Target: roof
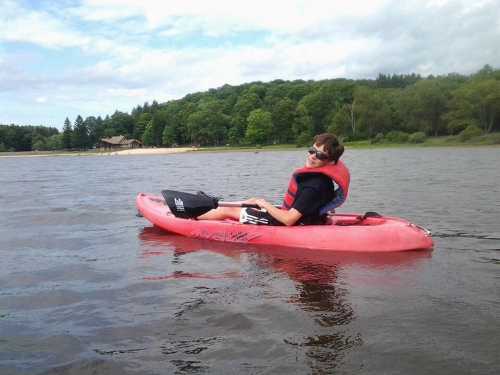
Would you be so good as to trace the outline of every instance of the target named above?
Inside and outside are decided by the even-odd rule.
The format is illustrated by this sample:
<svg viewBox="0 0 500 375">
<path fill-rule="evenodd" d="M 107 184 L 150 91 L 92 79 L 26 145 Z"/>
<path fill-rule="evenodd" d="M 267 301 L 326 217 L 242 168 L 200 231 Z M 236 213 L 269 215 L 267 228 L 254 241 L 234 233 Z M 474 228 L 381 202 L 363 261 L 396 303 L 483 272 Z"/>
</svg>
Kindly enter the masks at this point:
<svg viewBox="0 0 500 375">
<path fill-rule="evenodd" d="M 110 144 L 115 145 L 129 145 L 136 142 L 140 144 L 142 144 L 142 142 L 136 139 L 126 139 L 125 136 L 112 136 L 114 137 L 107 138 L 103 138 L 102 137 L 101 142 Z"/>
<path fill-rule="evenodd" d="M 102 138 L 101 141 L 102 142 L 117 145 L 124 144 L 128 143 L 125 141 L 127 141 L 125 137 L 123 136 L 112 136 L 114 137 L 106 138 Z"/>
</svg>

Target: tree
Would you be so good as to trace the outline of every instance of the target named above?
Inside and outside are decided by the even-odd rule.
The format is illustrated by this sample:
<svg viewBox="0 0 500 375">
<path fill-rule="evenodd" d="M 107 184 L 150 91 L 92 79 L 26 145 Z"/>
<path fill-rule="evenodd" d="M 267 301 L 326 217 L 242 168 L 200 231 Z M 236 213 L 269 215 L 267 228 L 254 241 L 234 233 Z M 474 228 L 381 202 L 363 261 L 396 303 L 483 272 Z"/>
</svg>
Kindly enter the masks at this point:
<svg viewBox="0 0 500 375">
<path fill-rule="evenodd" d="M 152 120 L 152 116 L 151 113 L 141 113 L 138 118 L 136 122 L 134 127 L 133 138 L 136 139 L 142 139 L 147 126 L 150 122 Z"/>
<path fill-rule="evenodd" d="M 165 113 L 166 122 L 163 133 L 163 143 L 169 145 L 174 144 L 185 144 L 189 142 L 189 138 L 187 126 L 187 120 L 190 115 L 195 112 L 198 106 L 192 103 L 180 101 L 171 101 L 166 105 L 162 111 Z M 217 110 L 221 110 L 219 106 Z M 220 103 L 217 99 L 216 102 Z"/>
<path fill-rule="evenodd" d="M 187 126 L 192 142 L 204 145 L 207 145 L 211 144 L 216 145 L 224 144 L 226 140 L 227 130 L 230 124 L 230 118 L 222 112 L 222 107 L 220 102 L 212 99 L 212 100 L 203 101 L 199 103 L 197 111 L 188 116 Z"/>
<path fill-rule="evenodd" d="M 114 111 L 116 112 L 111 116 L 110 121 L 110 125 L 113 129 L 113 135 L 121 135 L 125 136 L 129 138 L 133 136 L 134 132 L 134 126 L 135 122 L 133 117 L 127 113 L 122 112 L 118 111 Z"/>
<path fill-rule="evenodd" d="M 163 140 L 162 138 L 164 129 L 166 125 L 167 121 L 166 113 L 162 110 L 157 110 L 152 116 L 150 123 L 151 125 L 150 129 L 152 138 L 152 145 L 159 146 L 163 144 Z"/>
<path fill-rule="evenodd" d="M 297 115 L 293 124 L 292 129 L 294 134 L 294 138 L 297 145 L 304 145 L 310 142 L 313 136 L 315 135 L 312 120 L 303 104 L 299 104 L 297 107 Z"/>
<path fill-rule="evenodd" d="M 352 105 L 344 105 L 338 110 L 332 118 L 328 127 L 327 131 L 335 134 L 338 136 L 355 136 L 355 125 L 352 124 L 353 119 L 351 117 L 352 113 L 351 109 Z"/>
<path fill-rule="evenodd" d="M 63 134 L 54 134 L 47 139 L 46 146 L 48 150 L 59 150 L 63 148 L 63 139 L 62 141 Z"/>
<path fill-rule="evenodd" d="M 63 133 L 62 141 L 64 149 L 71 149 L 72 145 L 72 132 L 73 134 L 72 126 L 70 121 L 67 117 L 64 122 Z"/>
<path fill-rule="evenodd" d="M 335 96 L 333 91 L 323 87 L 311 93 L 304 97 L 299 103 L 303 105 L 311 119 L 313 124 L 313 130 L 315 134 L 323 133 L 327 126 L 325 120 L 336 104 Z"/>
<path fill-rule="evenodd" d="M 415 97 L 415 108 L 413 112 L 415 116 L 420 119 L 421 125 L 420 129 L 436 136 L 443 133 L 445 129 L 443 117 L 447 110 L 449 95 L 449 91 L 442 79 L 426 79 L 418 82 L 412 87 Z"/>
<path fill-rule="evenodd" d="M 154 144 L 153 129 L 153 125 L 151 120 L 147 125 L 142 137 L 142 142 L 143 140 L 144 145 L 149 146 L 155 145 Z"/>
<path fill-rule="evenodd" d="M 355 90 L 354 97 L 355 103 L 353 116 L 356 116 L 357 122 L 357 127 L 362 134 L 370 138 L 379 132 L 383 132 L 391 128 L 392 124 L 392 116 L 391 111 L 384 89 L 373 89 L 361 86 Z"/>
<path fill-rule="evenodd" d="M 271 136 L 273 128 L 272 117 L 270 113 L 261 109 L 256 109 L 251 112 L 248 117 L 247 122 L 248 124 L 245 135 L 245 141 L 251 144 L 264 144 L 269 143 Z"/>
<path fill-rule="evenodd" d="M 74 126 L 72 136 L 72 147 L 80 149 L 87 149 L 89 146 L 89 134 L 88 129 L 82 117 L 78 115 L 74 122 Z"/>
<path fill-rule="evenodd" d="M 46 138 L 39 134 L 35 133 L 32 138 L 32 150 L 38 151 L 39 150 L 45 150 L 47 149 Z"/>
<path fill-rule="evenodd" d="M 241 141 L 244 137 L 247 125 L 247 119 L 251 111 L 252 111 L 261 107 L 262 103 L 260 98 L 257 94 L 253 93 L 246 92 L 239 97 L 233 109 L 231 122 L 231 126 L 232 137 L 235 142 Z"/>
<path fill-rule="evenodd" d="M 102 118 L 100 117 L 89 116 L 83 121 L 88 131 L 88 146 L 93 147 L 97 145 L 97 144 L 104 135 L 104 126 Z"/>
<path fill-rule="evenodd" d="M 456 130 L 463 130 L 467 126 L 476 124 L 486 133 L 492 132 L 498 124 L 500 119 L 500 81 L 493 79 L 473 79 L 453 92 L 453 97 L 451 101 L 451 109 L 447 116 L 450 127 Z M 461 123 L 461 127 L 456 125 Z"/>
<path fill-rule="evenodd" d="M 176 141 L 177 136 L 176 135 L 176 131 L 175 127 L 168 124 L 167 124 L 164 129 L 162 136 L 162 142 L 163 144 L 168 146 L 172 146 L 177 144 Z"/>
<path fill-rule="evenodd" d="M 280 143 L 286 143 L 292 141 L 294 138 L 292 127 L 295 120 L 297 116 L 296 110 L 296 106 L 295 102 L 288 98 L 282 98 L 284 99 L 279 99 L 271 109 L 272 123 L 273 127 L 272 132 L 272 137 L 275 142 Z"/>
</svg>

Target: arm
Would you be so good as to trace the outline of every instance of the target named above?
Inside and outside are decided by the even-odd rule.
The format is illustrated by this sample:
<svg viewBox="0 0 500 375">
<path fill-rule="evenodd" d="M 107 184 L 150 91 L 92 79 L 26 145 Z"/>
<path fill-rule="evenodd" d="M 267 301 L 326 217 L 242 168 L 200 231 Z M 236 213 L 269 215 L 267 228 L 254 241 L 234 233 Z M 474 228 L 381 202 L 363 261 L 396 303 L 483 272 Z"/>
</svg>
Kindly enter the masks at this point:
<svg viewBox="0 0 500 375">
<path fill-rule="evenodd" d="M 293 208 L 289 210 L 284 210 L 276 207 L 270 203 L 263 199 L 259 198 L 253 198 L 245 202 L 256 204 L 263 208 L 273 217 L 280 222 L 287 226 L 291 226 L 295 224 L 303 215 L 297 210 Z"/>
</svg>

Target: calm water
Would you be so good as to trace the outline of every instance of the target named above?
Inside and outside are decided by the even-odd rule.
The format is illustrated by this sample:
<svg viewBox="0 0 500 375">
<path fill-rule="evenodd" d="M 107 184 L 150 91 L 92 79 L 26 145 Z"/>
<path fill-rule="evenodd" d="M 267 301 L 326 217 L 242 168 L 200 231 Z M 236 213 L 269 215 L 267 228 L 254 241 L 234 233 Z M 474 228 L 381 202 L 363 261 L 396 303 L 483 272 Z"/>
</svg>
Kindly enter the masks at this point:
<svg viewBox="0 0 500 375">
<path fill-rule="evenodd" d="M 153 228 L 142 218 L 136 217 L 135 196 L 139 191 L 157 193 L 164 188 L 206 192 L 223 196 L 227 200 L 261 195 L 278 203 L 292 169 L 304 163 L 305 151 L 245 153 L 190 154 L 161 156 L 12 158 L 0 160 L 0 374 L 328 374 L 498 374 L 500 370 L 500 148 L 461 149 L 437 149 L 347 150 L 345 159 L 353 174 L 351 196 L 342 212 L 372 211 L 404 217 L 433 230 L 436 246 L 434 252 L 379 255 L 321 254 L 193 240 L 167 234 Z"/>
</svg>

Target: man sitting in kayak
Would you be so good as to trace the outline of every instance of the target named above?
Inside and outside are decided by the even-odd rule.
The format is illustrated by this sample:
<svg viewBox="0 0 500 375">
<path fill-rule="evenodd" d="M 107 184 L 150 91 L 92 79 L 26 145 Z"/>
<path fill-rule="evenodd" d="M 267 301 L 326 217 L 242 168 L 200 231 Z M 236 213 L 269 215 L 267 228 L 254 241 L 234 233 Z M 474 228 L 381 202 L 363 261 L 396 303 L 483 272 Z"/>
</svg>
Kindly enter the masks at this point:
<svg viewBox="0 0 500 375">
<path fill-rule="evenodd" d="M 344 146 L 340 144 L 336 136 L 327 132 L 314 137 L 313 146 L 309 149 L 305 166 L 295 171 L 290 181 L 281 209 L 261 198 L 254 198 L 248 199 L 243 203 L 257 204 L 261 209 L 233 207 L 219 207 L 197 217 L 198 220 L 219 220 L 229 218 L 237 220 L 244 224 L 267 225 L 302 225 L 321 224 L 325 223 L 327 213 L 342 204 L 347 197 L 350 177 L 348 170 L 340 159 L 344 151 Z M 339 186 L 336 190 L 335 185 Z"/>
</svg>

